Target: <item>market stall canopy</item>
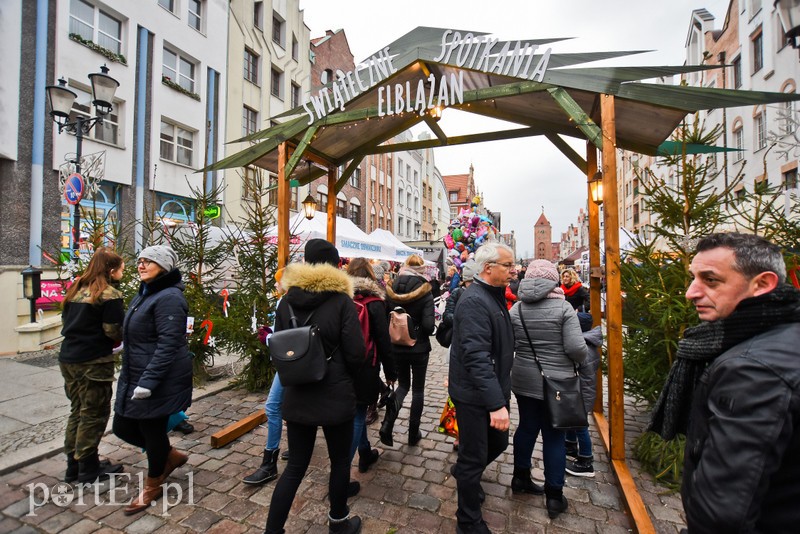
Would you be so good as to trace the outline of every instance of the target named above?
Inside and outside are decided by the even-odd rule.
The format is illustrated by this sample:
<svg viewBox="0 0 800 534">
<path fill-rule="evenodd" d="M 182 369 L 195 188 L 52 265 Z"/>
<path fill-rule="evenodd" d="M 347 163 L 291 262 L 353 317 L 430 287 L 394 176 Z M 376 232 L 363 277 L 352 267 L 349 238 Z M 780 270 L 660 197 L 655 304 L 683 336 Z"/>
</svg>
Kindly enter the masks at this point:
<svg viewBox="0 0 800 534">
<path fill-rule="evenodd" d="M 402 262 L 408 257 L 415 254 L 424 258 L 423 251 L 410 247 L 397 238 L 393 233 L 387 230 L 378 228 L 369 234 L 368 235 L 377 241 L 384 242 L 395 247 L 395 252 L 396 260 Z"/>
<path fill-rule="evenodd" d="M 601 149 L 599 95 L 615 95 L 617 147 L 650 155 L 674 153 L 673 146 L 662 146 L 686 115 L 699 110 L 799 100 L 795 93 L 774 93 L 647 83 L 641 81 L 718 68 L 704 65 L 625 67 L 577 67 L 584 63 L 636 54 L 643 51 L 617 51 L 558 54 L 548 46 L 564 39 L 501 41 L 484 32 L 418 27 L 385 47 L 339 79 L 310 95 L 308 102 L 271 119 L 281 123 L 236 141 L 251 141 L 252 146 L 212 164 L 203 171 L 255 165 L 278 173 L 278 145 L 288 141 L 294 151 L 284 171 L 294 186 L 305 184 L 326 173 L 328 168 L 349 164 L 336 186 L 339 191 L 364 155 L 538 135 L 544 135 L 583 171 L 587 163 L 560 136 L 588 139 Z M 522 126 L 518 128 L 450 137 L 437 124 L 443 109 L 449 108 L 491 117 Z M 388 140 L 424 121 L 435 135 L 432 139 L 385 145 Z"/>
<path fill-rule="evenodd" d="M 337 232 L 335 245 L 341 257 L 346 257 L 350 258 L 359 257 L 374 259 L 397 261 L 394 246 L 374 239 L 362 231 L 349 219 L 337 217 Z M 306 219 L 302 213 L 298 213 L 293 216 L 289 224 L 290 232 L 293 237 L 292 244 L 296 250 L 302 251 L 307 240 L 316 238 L 321 239 L 327 239 L 327 214 L 317 211 L 313 219 Z M 276 226 L 269 230 L 269 236 L 277 236 L 278 230 Z"/>
</svg>

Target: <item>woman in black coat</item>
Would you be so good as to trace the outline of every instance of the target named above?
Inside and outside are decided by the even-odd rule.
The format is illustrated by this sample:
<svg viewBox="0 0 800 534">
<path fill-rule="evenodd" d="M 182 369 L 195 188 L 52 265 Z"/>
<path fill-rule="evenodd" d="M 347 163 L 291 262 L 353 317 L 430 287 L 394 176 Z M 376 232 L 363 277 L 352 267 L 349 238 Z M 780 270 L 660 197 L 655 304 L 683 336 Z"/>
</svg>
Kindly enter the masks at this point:
<svg viewBox="0 0 800 534">
<path fill-rule="evenodd" d="M 292 264 L 286 267 L 281 283 L 287 292 L 281 300 L 276 313 L 275 333 L 291 328 L 291 308 L 294 312 L 298 325 L 303 325 L 313 312 L 312 322 L 318 326 L 326 353 L 330 357 L 326 375 L 321 381 L 309 384 L 284 386 L 283 417 L 286 422 L 289 450 L 289 461 L 273 492 L 264 534 L 281 534 L 296 493 L 311 460 L 318 427 L 323 428 L 330 461 L 329 498 L 330 502 L 329 523 L 331 533 L 355 533 L 360 531 L 361 521 L 358 516 L 350 517 L 347 505 L 347 495 L 350 472 L 350 448 L 353 436 L 353 421 L 356 410 L 354 378 L 363 365 L 366 350 L 356 310 L 352 300 L 353 286 L 351 278 L 337 267 L 340 257 L 332 243 L 319 239 L 307 241 L 305 249 L 306 264 Z"/>
<path fill-rule="evenodd" d="M 590 295 L 588 290 L 583 286 L 577 273 L 574 269 L 567 269 L 561 273 L 561 288 L 565 294 L 565 298 L 577 312 L 590 312 Z"/>
<path fill-rule="evenodd" d="M 356 416 L 354 422 L 354 435 L 350 453 L 351 463 L 357 449 L 359 453 L 358 470 L 365 473 L 378 459 L 379 451 L 371 447 L 366 430 L 366 415 L 368 406 L 377 401 L 380 387 L 380 369 L 382 365 L 388 385 L 393 385 L 396 380 L 396 374 L 391 355 L 391 345 L 388 329 L 385 289 L 378 284 L 369 261 L 364 258 L 355 258 L 349 263 L 347 272 L 353 278 L 355 307 L 365 306 L 369 325 L 369 339 L 365 339 L 367 347 L 364 364 L 355 379 L 356 405 Z M 357 488 L 350 488 L 350 494 Z M 358 483 L 351 482 L 351 487 Z"/>
<path fill-rule="evenodd" d="M 392 344 L 392 350 L 398 376 L 398 385 L 396 399 L 396 410 L 388 410 L 379 432 L 381 442 L 389 446 L 393 446 L 393 426 L 404 399 L 410 389 L 412 393 L 412 400 L 409 421 L 409 429 L 408 444 L 412 446 L 417 444 L 422 437 L 419 429 L 424 403 L 424 392 L 427 367 L 431 347 L 429 336 L 433 333 L 435 322 L 433 297 L 431 293 L 431 285 L 423 274 L 424 260 L 418 255 L 409 256 L 391 287 L 387 287 L 388 306 L 391 311 L 396 307 L 402 307 L 411 317 L 414 329 L 411 336 L 417 339 L 413 346 Z"/>
<path fill-rule="evenodd" d="M 113 432 L 128 443 L 145 449 L 148 460 L 148 473 L 139 496 L 123 512 L 128 515 L 143 511 L 162 495 L 162 483 L 173 470 L 186 463 L 188 457 L 171 446 L 167 434 L 167 422 L 170 415 L 187 409 L 191 403 L 192 387 L 192 364 L 187 345 L 186 332 L 188 306 L 184 297 L 180 271 L 176 267 L 177 255 L 169 246 L 152 246 L 144 249 L 139 255 L 137 266 L 141 281 L 139 293 L 131 303 L 123 323 L 123 341 L 125 350 L 117 386 Z"/>
</svg>

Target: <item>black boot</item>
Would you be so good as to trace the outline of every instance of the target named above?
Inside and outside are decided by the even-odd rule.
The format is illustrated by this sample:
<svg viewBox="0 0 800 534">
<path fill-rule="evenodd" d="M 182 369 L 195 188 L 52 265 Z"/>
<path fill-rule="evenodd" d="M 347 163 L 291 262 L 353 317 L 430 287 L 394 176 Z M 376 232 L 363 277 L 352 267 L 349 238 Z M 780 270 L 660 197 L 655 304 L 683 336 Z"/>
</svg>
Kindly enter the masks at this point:
<svg viewBox="0 0 800 534">
<path fill-rule="evenodd" d="M 546 484 L 545 486 L 546 504 L 547 511 L 550 518 L 554 519 L 568 508 L 568 501 L 563 495 L 563 488 L 550 486 Z"/>
<path fill-rule="evenodd" d="M 329 521 L 329 534 L 356 534 L 360 533 L 362 524 L 360 516 L 352 516 L 348 515 L 341 519 L 335 519 L 328 515 Z"/>
<path fill-rule="evenodd" d="M 534 483 L 531 478 L 530 471 L 528 468 L 514 467 L 513 478 L 512 477 L 511 488 L 513 493 L 525 493 L 529 494 L 540 495 L 544 493 L 544 488 L 541 486 Z"/>
<path fill-rule="evenodd" d="M 277 461 L 279 453 L 279 449 L 265 449 L 262 463 L 256 471 L 246 477 L 242 480 L 245 484 L 256 485 L 260 485 L 275 479 L 278 475 L 277 465 Z"/>
<path fill-rule="evenodd" d="M 77 481 L 80 483 L 92 483 L 113 473 L 117 473 L 123 471 L 123 466 L 119 464 L 112 464 L 106 460 L 101 462 L 96 452 L 78 461 L 78 474 Z"/>
<path fill-rule="evenodd" d="M 593 478 L 595 476 L 595 472 L 593 468 L 593 457 L 591 456 L 586 457 L 582 456 L 578 456 L 576 461 L 568 461 L 565 469 L 566 473 L 574 476 L 587 477 Z"/>
<path fill-rule="evenodd" d="M 365 452 L 359 451 L 359 455 L 358 468 L 359 472 L 365 473 L 369 470 L 370 466 L 377 462 L 380 455 L 378 449 L 372 448 Z"/>
<path fill-rule="evenodd" d="M 67 467 L 66 472 L 64 478 L 64 482 L 70 483 L 75 481 L 78 479 L 79 471 L 79 462 L 75 460 L 74 455 L 71 453 L 67 455 Z"/>
<path fill-rule="evenodd" d="M 410 446 L 415 446 L 423 438 L 419 429 L 419 423 L 415 424 L 411 424 L 409 429 L 408 444 Z"/>
<path fill-rule="evenodd" d="M 393 446 L 393 428 L 399 412 L 399 407 L 396 402 L 396 397 L 394 400 L 394 405 L 390 406 L 391 400 L 387 403 L 385 416 L 379 431 L 380 440 L 384 445 Z"/>
</svg>

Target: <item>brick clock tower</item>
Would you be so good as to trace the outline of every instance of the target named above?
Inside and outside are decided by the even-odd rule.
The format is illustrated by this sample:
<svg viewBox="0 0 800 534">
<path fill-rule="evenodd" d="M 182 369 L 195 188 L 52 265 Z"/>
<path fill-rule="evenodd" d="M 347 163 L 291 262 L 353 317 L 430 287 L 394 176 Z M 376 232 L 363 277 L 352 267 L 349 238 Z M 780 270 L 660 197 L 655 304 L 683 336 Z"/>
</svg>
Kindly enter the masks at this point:
<svg viewBox="0 0 800 534">
<path fill-rule="evenodd" d="M 552 228 L 550 223 L 546 217 L 543 208 L 542 213 L 535 224 L 534 231 L 534 259 L 545 259 L 551 261 L 553 260 L 552 241 Z"/>
</svg>

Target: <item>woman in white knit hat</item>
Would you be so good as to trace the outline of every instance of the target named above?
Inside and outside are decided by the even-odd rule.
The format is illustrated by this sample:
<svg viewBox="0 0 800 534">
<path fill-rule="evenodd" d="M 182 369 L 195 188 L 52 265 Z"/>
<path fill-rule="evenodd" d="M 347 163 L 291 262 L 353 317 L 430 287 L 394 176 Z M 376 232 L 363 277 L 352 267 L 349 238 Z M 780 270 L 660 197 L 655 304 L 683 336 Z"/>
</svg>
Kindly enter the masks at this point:
<svg viewBox="0 0 800 534">
<path fill-rule="evenodd" d="M 137 268 L 141 281 L 139 292 L 130 304 L 123 325 L 123 340 L 125 349 L 117 387 L 113 431 L 121 439 L 145 450 L 148 461 L 148 471 L 139 495 L 124 511 L 126 516 L 146 510 L 163 492 L 162 484 L 172 471 L 187 462 L 188 457 L 170 445 L 167 433 L 167 422 L 170 415 L 187 409 L 191 403 L 192 387 L 192 364 L 185 335 L 188 310 L 180 271 L 176 267 L 177 255 L 170 247 L 158 245 L 142 249 L 137 261 Z"/>
</svg>

